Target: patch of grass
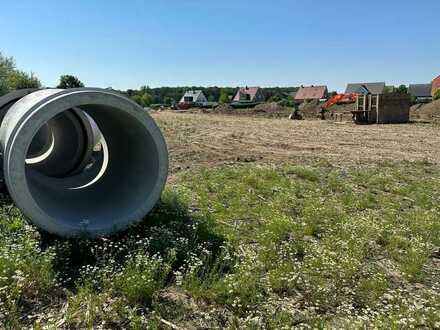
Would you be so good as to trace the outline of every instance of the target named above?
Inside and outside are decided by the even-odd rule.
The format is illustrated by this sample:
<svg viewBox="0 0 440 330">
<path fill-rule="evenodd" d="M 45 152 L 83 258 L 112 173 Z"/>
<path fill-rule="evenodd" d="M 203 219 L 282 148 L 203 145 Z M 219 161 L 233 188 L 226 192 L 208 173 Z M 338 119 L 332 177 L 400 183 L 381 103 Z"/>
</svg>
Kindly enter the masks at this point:
<svg viewBox="0 0 440 330">
<path fill-rule="evenodd" d="M 434 249 L 440 247 L 440 168 L 428 163 L 390 163 L 353 169 L 337 169 L 328 164 L 312 166 L 282 165 L 264 165 L 228 166 L 182 175 L 177 185 L 164 193 L 161 201 L 144 222 L 110 239 L 70 241 L 41 234 L 25 222 L 17 210 L 6 205 L 0 209 L 0 328 L 104 328 L 161 329 L 169 326 L 241 329 L 320 328 L 375 328 L 440 327 L 440 291 L 436 285 L 440 281 L 426 269 Z"/>
<path fill-rule="evenodd" d="M 164 287 L 165 281 L 171 268 L 170 265 L 164 262 L 161 257 L 155 256 L 150 257 L 142 254 L 138 254 L 129 260 L 121 272 L 116 274 L 109 285 L 115 292 L 115 295 L 120 295 L 125 298 L 129 305 L 135 305 L 139 304 L 145 306 L 150 306 L 153 294 L 160 289 Z"/>
<path fill-rule="evenodd" d="M 386 292 L 389 287 L 389 284 L 386 277 L 378 268 L 373 268 L 363 275 L 359 281 L 357 281 L 356 286 L 354 292 L 354 296 L 355 306 L 362 308 L 374 308 L 377 303 L 380 299 Z"/>
<path fill-rule="evenodd" d="M 292 166 L 288 168 L 287 173 L 288 174 L 293 174 L 297 176 L 299 178 L 313 182 L 315 182 L 319 181 L 320 175 L 319 171 L 315 169 L 310 167 L 300 166 Z"/>
</svg>

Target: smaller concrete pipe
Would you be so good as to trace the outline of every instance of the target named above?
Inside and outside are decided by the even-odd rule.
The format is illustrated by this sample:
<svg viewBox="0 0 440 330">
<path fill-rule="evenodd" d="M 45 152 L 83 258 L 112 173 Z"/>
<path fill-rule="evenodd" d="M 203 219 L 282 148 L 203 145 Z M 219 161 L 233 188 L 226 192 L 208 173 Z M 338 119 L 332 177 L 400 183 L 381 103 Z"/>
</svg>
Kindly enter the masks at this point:
<svg viewBox="0 0 440 330">
<path fill-rule="evenodd" d="M 34 92 L 38 90 L 39 89 L 30 88 L 32 89 L 21 89 L 10 92 L 0 97 L 0 122 L 1 122 L 9 109 L 13 104 L 25 96 Z"/>
<path fill-rule="evenodd" d="M 26 163 L 36 170 L 50 177 L 56 177 L 61 178 L 82 171 L 87 164 L 93 152 L 93 132 L 88 119 L 80 110 L 69 110 L 52 118 L 40 128 L 32 141 L 27 154 Z"/>
<path fill-rule="evenodd" d="M 45 90 L 32 93 L 13 105 L 5 117 L 0 129 L 0 141 L 4 154 L 3 161 L 5 182 L 12 198 L 25 215 L 36 225 L 49 232 L 67 237 L 87 236 L 92 238 L 111 234 L 141 220 L 149 212 L 159 199 L 165 184 L 168 171 L 168 154 L 164 139 L 158 127 L 146 111 L 130 100 L 112 91 L 86 88 L 65 90 Z M 101 152 L 96 152 L 96 160 L 94 164 L 74 174 L 58 177 L 46 174 L 44 169 L 34 167 L 26 162 L 31 144 L 40 129 L 62 114 L 69 113 L 72 109 L 82 111 L 92 118 L 102 134 L 101 142 L 103 147 Z M 68 140 L 65 136 L 60 138 L 60 143 L 65 146 Z"/>
<path fill-rule="evenodd" d="M 27 156 L 27 163 L 33 167 L 49 176 L 62 177 L 66 175 L 80 172 L 88 163 L 92 155 L 93 149 L 94 131 L 90 121 L 86 115 L 80 109 L 72 109 L 61 114 L 53 118 L 42 126 L 35 136 L 29 148 Z M 34 96 L 41 94 L 54 93 L 61 91 L 54 89 L 41 90 L 33 89 L 22 89 L 8 93 L 0 98 L 0 123 L 2 123 L 10 109 L 17 103 L 21 103 L 23 98 L 27 95 L 34 93 Z"/>
</svg>

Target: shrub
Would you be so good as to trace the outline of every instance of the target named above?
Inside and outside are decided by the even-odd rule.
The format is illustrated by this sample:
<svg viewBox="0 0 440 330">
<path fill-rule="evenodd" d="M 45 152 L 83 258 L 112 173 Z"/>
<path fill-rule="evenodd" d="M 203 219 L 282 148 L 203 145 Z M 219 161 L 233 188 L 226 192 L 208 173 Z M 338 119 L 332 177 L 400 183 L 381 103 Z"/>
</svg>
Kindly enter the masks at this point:
<svg viewBox="0 0 440 330">
<path fill-rule="evenodd" d="M 434 100 L 436 100 L 440 99 L 440 87 L 434 94 Z"/>
</svg>

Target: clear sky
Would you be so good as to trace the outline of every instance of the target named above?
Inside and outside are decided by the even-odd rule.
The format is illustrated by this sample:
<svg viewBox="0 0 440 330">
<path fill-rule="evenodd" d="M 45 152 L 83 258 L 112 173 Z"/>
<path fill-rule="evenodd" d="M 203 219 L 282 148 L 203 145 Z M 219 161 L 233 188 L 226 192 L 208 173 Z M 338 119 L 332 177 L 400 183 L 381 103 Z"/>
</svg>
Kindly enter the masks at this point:
<svg viewBox="0 0 440 330">
<path fill-rule="evenodd" d="M 389 84 L 426 83 L 440 73 L 440 35 L 439 28 L 440 0 L 370 0 L 366 1 L 346 0 L 274 0 L 270 1 L 230 0 L 215 1 L 205 0 L 163 0 L 149 1 L 133 0 L 121 1 L 111 0 L 40 1 L 21 0 L 17 1 L 2 1 L 0 16 L 0 49 L 5 55 L 14 56 L 19 68 L 34 72 L 46 86 L 54 86 L 61 74 L 74 74 L 89 86 L 125 89 L 148 85 L 152 87 L 185 85 L 222 86 L 256 85 L 261 86 L 295 86 L 303 84 L 327 84 L 330 89 L 342 90 L 347 82 L 370 81 L 385 81 Z"/>
</svg>

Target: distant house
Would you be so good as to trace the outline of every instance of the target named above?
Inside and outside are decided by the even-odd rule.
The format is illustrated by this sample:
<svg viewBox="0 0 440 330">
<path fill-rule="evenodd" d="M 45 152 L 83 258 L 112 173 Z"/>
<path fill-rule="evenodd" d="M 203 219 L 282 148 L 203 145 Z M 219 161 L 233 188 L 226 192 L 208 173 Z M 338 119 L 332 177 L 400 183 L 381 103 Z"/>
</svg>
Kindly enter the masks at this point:
<svg viewBox="0 0 440 330">
<path fill-rule="evenodd" d="M 196 91 L 187 91 L 181 99 L 179 103 L 204 103 L 208 102 L 207 98 L 206 97 L 203 92 L 204 91 L 198 90 L 194 90 Z"/>
<path fill-rule="evenodd" d="M 184 108 L 188 108 L 192 106 L 202 106 L 208 103 L 208 100 L 202 90 L 196 90 L 194 91 L 187 91 L 183 96 L 179 102 L 178 104 L 179 108 L 183 109 Z"/>
<path fill-rule="evenodd" d="M 432 84 L 410 84 L 409 86 L 408 93 L 417 100 L 415 101 L 421 103 L 425 102 L 428 102 L 432 100 Z"/>
<path fill-rule="evenodd" d="M 232 102 L 237 103 L 256 103 L 263 102 L 265 101 L 265 97 L 261 88 L 257 87 L 249 87 L 245 87 L 239 88 L 232 101 Z"/>
<path fill-rule="evenodd" d="M 296 93 L 295 95 L 295 99 L 296 101 L 300 101 L 319 100 L 327 98 L 328 94 L 328 90 L 327 86 L 310 86 L 306 87 L 302 86 Z"/>
<path fill-rule="evenodd" d="M 371 83 L 352 83 L 348 84 L 345 93 L 348 94 L 356 93 L 359 94 L 384 94 L 385 88 L 385 82 L 375 82 Z"/>
<path fill-rule="evenodd" d="M 437 92 L 436 91 L 440 89 L 440 76 L 439 76 L 433 80 L 432 83 L 432 89 L 431 94 L 433 98 L 435 96 L 433 95 Z"/>
</svg>

